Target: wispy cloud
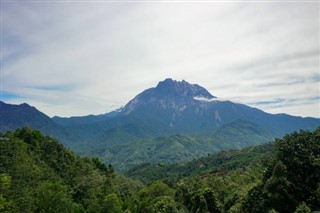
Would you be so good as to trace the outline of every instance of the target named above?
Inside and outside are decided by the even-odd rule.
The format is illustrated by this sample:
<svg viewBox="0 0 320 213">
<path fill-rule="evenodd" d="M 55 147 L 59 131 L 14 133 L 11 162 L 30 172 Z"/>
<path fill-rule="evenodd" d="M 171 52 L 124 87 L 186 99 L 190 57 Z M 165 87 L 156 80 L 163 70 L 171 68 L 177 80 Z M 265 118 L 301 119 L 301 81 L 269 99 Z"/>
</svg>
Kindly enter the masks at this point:
<svg viewBox="0 0 320 213">
<path fill-rule="evenodd" d="M 22 97 L 15 95 L 17 94 L 13 94 L 8 92 L 2 92 L 2 95 L 1 93 L 2 97 L 3 100 L 9 100 L 7 101 L 19 99 Z"/>
<path fill-rule="evenodd" d="M 13 94 L 10 99 L 3 95 L 3 100 L 13 102 L 27 102 L 34 105 L 48 114 L 65 116 L 103 113 L 120 107 L 144 89 L 155 86 L 158 81 L 171 77 L 180 80 L 184 79 L 192 83 L 196 83 L 209 89 L 214 96 L 248 104 L 263 102 L 271 102 L 267 104 L 253 105 L 273 113 L 284 112 L 304 116 L 319 116 L 319 100 L 304 101 L 310 97 L 319 97 L 319 3 L 279 2 L 253 2 L 249 3 L 239 2 L 131 2 L 52 2 L 7 2 L 2 2 L 2 82 L 3 94 Z M 295 102 L 286 102 L 292 99 L 300 100 Z M 276 100 L 285 100 L 280 103 L 272 102 Z"/>
<path fill-rule="evenodd" d="M 319 114 L 319 108 L 320 96 L 316 96 L 316 97 L 309 96 L 309 97 L 300 98 L 288 99 L 280 99 L 276 100 L 264 101 L 253 103 L 247 103 L 251 106 L 259 108 L 263 107 L 267 110 L 269 111 L 273 111 L 276 113 L 286 113 L 290 114 L 299 115 L 298 111 L 299 112 L 303 110 L 309 111 L 310 114 Z"/>
<path fill-rule="evenodd" d="M 248 103 L 248 104 L 253 105 L 272 105 L 281 103 L 285 101 L 285 99 L 277 99 L 275 100 L 261 101 L 256 102 L 252 103 Z"/>
</svg>

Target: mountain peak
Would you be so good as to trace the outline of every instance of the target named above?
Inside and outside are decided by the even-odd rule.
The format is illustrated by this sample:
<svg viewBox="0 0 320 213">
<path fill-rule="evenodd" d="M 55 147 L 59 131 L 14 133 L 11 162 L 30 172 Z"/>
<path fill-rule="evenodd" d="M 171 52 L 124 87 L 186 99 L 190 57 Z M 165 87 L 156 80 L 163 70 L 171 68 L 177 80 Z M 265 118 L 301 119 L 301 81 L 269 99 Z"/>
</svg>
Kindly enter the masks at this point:
<svg viewBox="0 0 320 213">
<path fill-rule="evenodd" d="M 177 82 L 178 81 L 171 79 L 173 78 L 167 78 L 164 80 L 159 82 L 158 84 L 165 84 Z"/>
<path fill-rule="evenodd" d="M 156 93 L 161 96 L 163 95 L 168 96 L 187 98 L 193 99 L 195 97 L 201 97 L 210 99 L 215 97 L 209 93 L 206 89 L 196 84 L 191 84 L 184 80 L 180 81 L 177 81 L 170 78 L 168 78 L 163 81 L 160 81 L 156 87 L 155 90 Z"/>
<path fill-rule="evenodd" d="M 128 114 L 140 108 L 141 109 L 147 106 L 154 108 L 168 109 L 170 108 L 175 110 L 180 111 L 186 107 L 192 105 L 192 103 L 199 103 L 196 98 L 211 99 L 215 97 L 209 93 L 206 89 L 196 84 L 191 84 L 184 80 L 178 81 L 168 78 L 163 81 L 160 81 L 156 87 L 148 89 L 144 91 L 138 95 L 133 99 L 123 108 L 122 113 L 124 114 Z"/>
</svg>

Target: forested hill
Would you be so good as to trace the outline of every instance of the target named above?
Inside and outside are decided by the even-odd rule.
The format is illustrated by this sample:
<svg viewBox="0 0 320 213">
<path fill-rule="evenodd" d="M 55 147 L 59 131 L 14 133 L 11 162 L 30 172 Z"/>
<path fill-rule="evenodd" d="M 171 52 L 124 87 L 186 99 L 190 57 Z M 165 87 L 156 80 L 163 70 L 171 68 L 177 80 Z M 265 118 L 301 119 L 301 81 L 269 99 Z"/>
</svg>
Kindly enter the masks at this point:
<svg viewBox="0 0 320 213">
<path fill-rule="evenodd" d="M 142 187 L 141 183 L 127 179 L 114 173 L 112 166 L 106 166 L 97 158 L 81 158 L 54 139 L 49 137 L 44 136 L 38 131 L 24 128 L 16 130 L 14 133 L 8 132 L 0 137 L 0 212 L 91 212 L 106 212 L 107 209 L 116 209 L 120 206 L 112 206 L 121 202 L 119 190 L 121 186 L 122 197 L 130 196 L 131 191 L 136 191 Z"/>
<path fill-rule="evenodd" d="M 216 153 L 187 162 L 179 162 L 170 164 L 156 163 L 158 164 L 144 163 L 135 167 L 126 172 L 126 175 L 131 178 L 137 179 L 147 184 L 149 184 L 157 180 L 161 180 L 169 184 L 181 179 L 192 176 L 224 176 L 231 172 L 238 170 L 244 170 L 247 168 L 251 167 L 261 168 L 263 163 L 273 156 L 274 152 L 274 143 L 268 143 L 266 144 L 250 147 L 240 150 L 223 151 Z"/>
<path fill-rule="evenodd" d="M 98 158 L 81 158 L 52 138 L 44 136 L 38 131 L 23 128 L 0 135 L 0 212 L 93 212 L 119 213 L 124 212 L 138 213 L 143 212 L 177 212 L 249 212 L 262 213 L 277 212 L 281 213 L 296 212 L 311 212 L 320 210 L 320 168 L 319 160 L 320 152 L 320 128 L 312 132 L 305 131 L 295 132 L 275 141 L 273 156 L 265 160 L 265 164 L 259 163 L 258 156 L 254 157 L 252 153 L 259 155 L 264 148 L 268 152 L 268 146 L 252 148 L 232 154 L 228 157 L 231 152 L 223 152 L 212 159 L 224 161 L 219 168 L 220 174 L 206 172 L 199 176 L 196 168 L 183 178 L 172 182 L 169 186 L 158 180 L 148 185 L 144 185 L 140 182 L 122 176 L 113 171 L 112 166 L 105 166 Z M 253 164 L 241 163 L 251 158 L 258 162 Z M 212 171 L 210 161 L 203 171 Z M 202 161 L 207 158 L 202 158 L 198 162 Z"/>
</svg>

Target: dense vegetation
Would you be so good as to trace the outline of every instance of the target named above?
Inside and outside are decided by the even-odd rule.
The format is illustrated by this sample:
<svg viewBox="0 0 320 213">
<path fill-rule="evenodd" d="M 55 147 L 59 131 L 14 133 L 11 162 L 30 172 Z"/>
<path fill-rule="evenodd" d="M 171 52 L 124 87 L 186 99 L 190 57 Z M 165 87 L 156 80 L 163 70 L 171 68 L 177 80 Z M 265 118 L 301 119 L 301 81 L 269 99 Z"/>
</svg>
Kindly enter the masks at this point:
<svg viewBox="0 0 320 213">
<path fill-rule="evenodd" d="M 130 180 L 114 173 L 112 166 L 105 166 L 98 158 L 81 158 L 79 157 L 52 138 L 43 136 L 39 131 L 34 131 L 26 128 L 16 130 L 14 133 L 8 132 L 1 136 L 0 147 L 0 212 L 104 212 L 109 209 L 111 204 L 108 200 L 113 199 L 120 202 L 120 195 L 124 198 L 130 196 L 132 191 L 136 191 L 143 186 L 139 182 Z"/>
<path fill-rule="evenodd" d="M 172 176 L 171 181 L 166 180 L 168 184 L 158 180 L 146 185 L 118 174 L 113 169 L 111 165 L 106 166 L 98 158 L 81 158 L 50 137 L 43 136 L 39 131 L 24 128 L 0 136 L 0 212 L 149 212 L 281 212 L 308 212 L 320 210 L 320 128 L 312 132 L 305 131 L 295 132 L 275 142 L 274 155 L 271 154 L 272 145 L 250 148 L 243 151 L 225 152 L 190 162 L 191 172 L 182 172 L 189 167 L 178 166 L 174 167 L 172 174 L 185 174 L 181 176 Z M 200 162 L 205 166 L 194 166 Z M 148 170 L 156 173 L 164 171 Z"/>
<path fill-rule="evenodd" d="M 272 156 L 274 148 L 274 143 L 267 143 L 267 144 L 251 147 L 240 150 L 223 151 L 213 154 L 209 154 L 205 157 L 198 158 L 188 162 L 181 162 L 170 164 L 164 164 L 160 163 L 154 164 L 148 163 L 144 163 L 129 170 L 125 174 L 131 178 L 137 179 L 148 185 L 156 180 L 160 180 L 170 185 L 171 185 L 176 181 L 180 179 L 192 176 L 199 176 L 203 177 L 210 176 L 224 176 L 233 171 L 238 171 L 253 167 L 259 168 L 262 167 L 262 163 Z"/>
<path fill-rule="evenodd" d="M 104 143 L 100 145 L 93 141 L 89 143 L 92 146 L 96 149 L 88 148 L 89 151 L 82 153 L 87 156 L 97 156 L 105 162 L 110 162 L 118 171 L 125 171 L 138 165 L 144 163 L 160 163 L 164 164 L 178 162 L 185 162 L 216 152 L 223 150 L 238 149 L 269 142 L 273 140 L 272 135 L 251 123 L 243 121 L 237 121 L 224 126 L 210 133 L 204 134 L 185 135 L 177 134 L 168 136 L 154 137 L 150 137 L 147 139 L 142 139 L 132 138 L 132 135 L 136 135 L 138 134 L 127 135 L 121 129 L 109 134 L 108 143 Z M 123 142 L 119 143 L 119 138 L 121 138 Z M 132 141 L 129 143 L 125 143 L 125 141 Z M 133 130 L 132 125 L 129 129 Z M 116 136 L 112 133 L 117 133 Z"/>
<path fill-rule="evenodd" d="M 297 208 L 306 210 L 300 210 L 297 212 L 310 212 L 310 210 L 320 210 L 320 128 L 319 128 L 313 132 L 302 131 L 299 133 L 295 132 L 290 135 L 286 135 L 283 139 L 277 139 L 275 145 L 276 151 L 276 155 L 264 174 L 262 181 L 256 186 L 250 190 L 244 202 L 244 209 L 249 212 L 265 212 L 268 210 L 273 209 L 278 212 L 292 212 Z"/>
</svg>

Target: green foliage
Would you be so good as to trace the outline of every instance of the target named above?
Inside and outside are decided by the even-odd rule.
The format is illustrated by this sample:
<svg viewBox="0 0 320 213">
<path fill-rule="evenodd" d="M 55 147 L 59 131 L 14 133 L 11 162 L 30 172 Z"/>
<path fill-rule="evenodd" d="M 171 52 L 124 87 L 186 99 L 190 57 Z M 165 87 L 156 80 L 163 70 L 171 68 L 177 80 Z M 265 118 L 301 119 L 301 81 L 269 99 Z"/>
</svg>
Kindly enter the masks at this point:
<svg viewBox="0 0 320 213">
<path fill-rule="evenodd" d="M 303 202 L 303 203 L 299 205 L 294 213 L 311 213 L 311 209 L 307 206 L 305 202 Z"/>
<path fill-rule="evenodd" d="M 153 200 L 151 205 L 149 208 L 150 212 L 159 213 L 157 212 L 168 213 L 175 213 L 179 212 L 177 206 L 177 205 L 173 197 L 167 196 L 160 196 Z"/>
<path fill-rule="evenodd" d="M 248 193 L 243 202 L 242 209 L 246 212 L 259 213 L 263 213 L 267 212 L 267 210 L 264 206 L 265 195 L 263 193 L 263 185 L 261 184 L 252 188 Z"/>
<path fill-rule="evenodd" d="M 83 158 L 79 157 L 52 138 L 44 136 L 39 132 L 27 128 L 23 128 L 13 132 L 8 132 L 3 136 L 9 140 L 0 140 L 0 205 L 1 211 L 20 212 L 84 212 L 88 207 L 98 197 L 112 190 L 110 186 L 113 179 L 113 170 L 111 166 L 107 167 L 103 164 L 95 159 Z"/>
<path fill-rule="evenodd" d="M 141 125 L 137 131 L 137 126 L 128 126 L 124 129 L 121 128 L 116 130 L 103 133 L 104 136 L 94 140 L 90 140 L 81 145 L 77 150 L 83 152 L 87 155 L 94 156 L 98 156 L 105 162 L 111 163 L 117 170 L 122 172 L 144 163 L 164 164 L 166 163 L 185 162 L 216 152 L 224 150 L 241 149 L 250 146 L 267 143 L 275 139 L 271 134 L 253 124 L 243 121 L 235 121 L 216 130 L 212 133 L 200 134 L 186 135 L 178 134 L 170 135 L 172 132 L 167 132 L 158 137 L 154 136 L 162 130 L 151 124 L 141 129 Z M 240 161 L 228 166 L 236 166 L 243 162 Z M 146 134 L 151 128 L 153 133 Z M 105 141 L 105 143 L 100 142 Z"/>
<path fill-rule="evenodd" d="M 173 197 L 174 193 L 174 192 L 170 187 L 163 183 L 159 181 L 157 181 L 150 186 L 141 190 L 140 190 L 138 194 L 141 201 L 141 205 L 140 208 L 143 212 L 143 210 L 147 210 L 154 207 L 150 206 L 160 197 L 166 196 Z"/>
<path fill-rule="evenodd" d="M 125 175 L 117 174 L 116 173 L 115 177 L 112 182 L 113 185 L 112 186 L 113 191 L 115 192 L 124 200 L 128 198 L 143 188 L 145 186 L 139 181 L 137 181 L 124 176 Z"/>
<path fill-rule="evenodd" d="M 221 175 L 228 172 L 245 168 L 249 166 L 255 166 L 259 167 L 259 164 L 266 158 L 271 156 L 273 151 L 273 144 L 270 143 L 262 145 L 247 148 L 240 150 L 224 151 L 212 154 L 185 163 L 161 164 L 142 164 L 136 167 L 131 169 L 126 173 L 129 177 L 137 179 L 147 184 L 151 184 L 153 182 L 157 180 L 162 180 L 167 183 L 171 184 L 176 181 L 176 180 L 194 175 L 202 175 L 206 174 L 213 175 Z"/>
<path fill-rule="evenodd" d="M 199 179 L 195 178 L 191 178 L 189 179 L 183 180 L 179 182 L 178 181 L 176 194 L 177 200 L 184 204 L 190 212 L 221 212 L 221 204 L 218 199 L 217 193 L 215 192 L 214 188 L 210 187 L 207 186 L 207 184 Z"/>
<path fill-rule="evenodd" d="M 9 202 L 5 197 L 4 199 L 3 195 L 0 195 L 0 212 L 11 212 L 9 211 L 10 209 L 11 202 Z"/>
<path fill-rule="evenodd" d="M 112 193 L 107 195 L 104 200 L 105 204 L 104 203 L 105 208 L 105 212 L 108 213 L 119 213 L 123 212 L 122 207 L 122 200 L 116 195 L 118 194 Z"/>
<path fill-rule="evenodd" d="M 292 211 L 291 206 L 295 204 L 292 204 L 292 195 L 290 194 L 292 190 L 292 183 L 290 183 L 287 179 L 287 174 L 286 166 L 280 161 L 275 165 L 272 176 L 267 180 L 265 184 L 266 196 L 266 205 L 271 207 L 275 210 L 279 212 L 281 212 Z"/>
<path fill-rule="evenodd" d="M 26 128 L 13 131 L 0 136 L 9 140 L 0 140 L 0 212 L 129 212 L 133 213 L 148 212 L 207 212 L 250 212 L 257 213 L 280 212 L 311 212 L 320 208 L 320 172 L 319 168 L 320 144 L 320 128 L 313 132 L 303 131 L 286 136 L 282 139 L 276 141 L 276 155 L 273 156 L 273 144 L 268 144 L 255 147 L 250 147 L 243 150 L 225 151 L 185 163 L 147 165 L 145 164 L 128 172 L 133 176 L 136 175 L 148 185 L 144 185 L 140 182 L 116 173 L 111 165 L 106 166 L 99 158 L 79 157 L 52 138 L 44 136 L 39 132 Z"/>
<path fill-rule="evenodd" d="M 71 195 L 68 191 L 68 190 L 67 186 L 58 183 L 46 182 L 41 182 L 39 186 L 35 189 L 35 203 L 37 207 L 37 212 L 44 212 L 48 213 L 61 212 L 69 212 L 72 210 L 73 204 Z"/>
<path fill-rule="evenodd" d="M 320 128 L 319 128 L 313 132 L 303 131 L 299 133 L 295 132 L 290 135 L 286 135 L 283 139 L 276 141 L 277 154 L 277 158 L 283 162 L 286 165 L 288 173 L 288 180 L 294 184 L 294 188 L 293 195 L 295 200 L 307 202 L 309 206 L 315 209 L 320 209 L 320 198 L 315 189 L 319 188 L 320 172 Z"/>
<path fill-rule="evenodd" d="M 11 202 L 4 197 L 5 194 L 7 194 L 9 189 L 10 189 L 11 185 L 11 178 L 8 174 L 2 173 L 4 174 L 0 174 L 0 212 L 9 212 L 11 206 Z"/>
<path fill-rule="evenodd" d="M 3 174 L 0 174 L 0 193 L 3 194 L 7 193 L 7 192 L 11 186 L 12 179 L 11 176 L 5 173 L 1 173 Z"/>
<path fill-rule="evenodd" d="M 301 209 L 306 209 L 303 203 L 306 203 L 311 210 L 316 210 L 320 209 L 319 183 L 320 177 L 320 166 L 319 162 L 320 150 L 320 127 L 318 129 L 312 132 L 305 131 L 295 132 L 280 139 L 276 140 L 276 157 L 264 174 L 263 181 L 260 185 L 252 189 L 248 194 L 244 202 L 243 208 L 247 211 L 252 212 L 264 212 L 273 209 L 281 213 L 284 212 L 293 212 L 297 207 L 299 203 L 302 203 Z"/>
<path fill-rule="evenodd" d="M 176 202 L 174 198 L 174 190 L 165 184 L 157 180 L 156 182 L 147 187 L 143 188 L 126 199 L 124 207 L 132 212 L 177 212 L 180 208 Z"/>
</svg>

